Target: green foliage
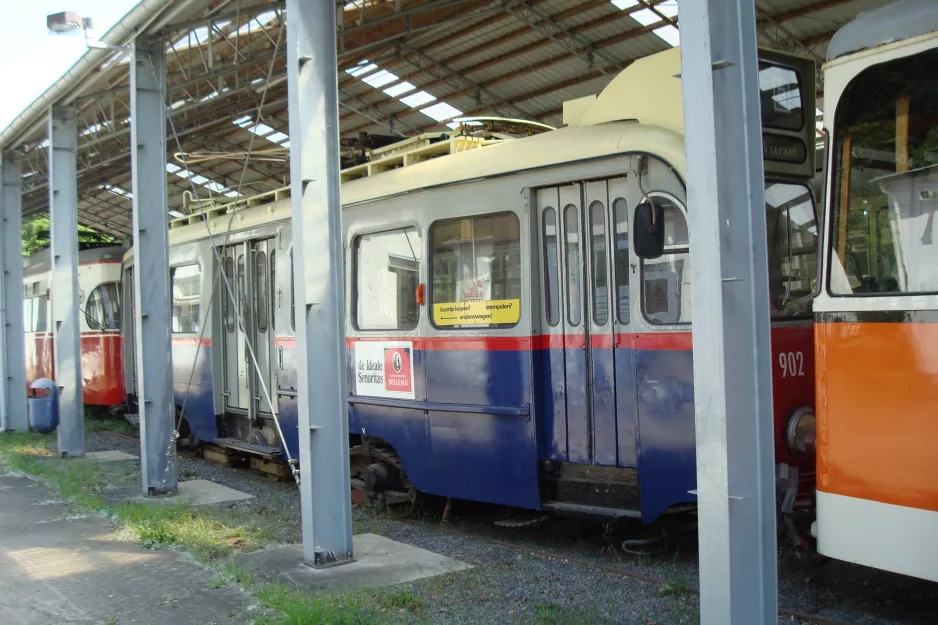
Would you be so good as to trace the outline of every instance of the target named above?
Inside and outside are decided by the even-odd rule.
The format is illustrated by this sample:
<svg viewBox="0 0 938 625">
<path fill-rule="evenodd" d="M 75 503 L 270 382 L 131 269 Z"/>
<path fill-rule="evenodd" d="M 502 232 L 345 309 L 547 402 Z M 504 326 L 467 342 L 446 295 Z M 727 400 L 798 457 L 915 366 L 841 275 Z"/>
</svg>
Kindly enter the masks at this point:
<svg viewBox="0 0 938 625">
<path fill-rule="evenodd" d="M 48 216 L 42 216 L 23 223 L 22 230 L 22 253 L 25 258 L 37 252 L 50 246 L 50 222 Z M 118 241 L 115 237 L 105 234 L 87 226 L 79 225 L 78 230 L 79 248 L 84 244 L 117 243 Z"/>
</svg>

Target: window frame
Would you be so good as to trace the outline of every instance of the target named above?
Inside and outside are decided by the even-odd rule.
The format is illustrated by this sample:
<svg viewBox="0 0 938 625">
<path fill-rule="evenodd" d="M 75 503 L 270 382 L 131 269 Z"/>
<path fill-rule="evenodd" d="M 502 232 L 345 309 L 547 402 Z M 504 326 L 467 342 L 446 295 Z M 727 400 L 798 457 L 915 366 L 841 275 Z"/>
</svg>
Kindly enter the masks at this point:
<svg viewBox="0 0 938 625">
<path fill-rule="evenodd" d="M 865 68 L 850 80 L 844 87 L 834 112 L 834 130 L 831 134 L 827 157 L 824 205 L 819 209 L 820 217 L 824 224 L 825 233 L 821 238 L 823 247 L 819 256 L 819 262 L 823 262 L 822 275 L 818 281 L 823 281 L 823 288 L 826 295 L 836 299 L 853 298 L 886 300 L 890 298 L 906 301 L 911 297 L 928 297 L 938 295 L 938 288 L 927 291 L 883 291 L 840 293 L 833 289 L 833 266 L 835 261 L 840 263 L 846 273 L 846 268 L 836 248 L 834 239 L 837 229 L 834 225 L 835 215 L 839 221 L 843 200 L 841 196 L 841 179 L 837 174 L 845 167 L 840 156 L 843 152 L 843 140 L 850 136 L 852 145 L 854 135 L 847 130 L 852 127 L 842 121 L 842 107 L 848 105 L 847 99 L 848 93 L 861 79 L 874 80 L 878 70 L 885 71 L 904 62 L 908 63 L 916 58 L 936 53 L 934 49 L 927 49 Z M 849 214 L 849 196 L 846 200 Z M 938 169 L 938 165 L 929 166 Z"/>
<path fill-rule="evenodd" d="M 430 324 L 436 331 L 443 331 L 464 332 L 468 331 L 487 332 L 509 331 L 517 327 L 523 320 L 525 308 L 524 297 L 525 293 L 523 276 L 525 252 L 522 248 L 524 240 L 524 223 L 521 215 L 510 209 L 496 211 L 458 215 L 434 220 L 428 225 L 426 238 L 427 252 L 427 288 L 426 307 L 432 309 L 427 315 Z M 519 296 L 519 313 L 518 320 L 511 324 L 468 325 L 463 327 L 453 326 L 440 326 L 436 324 L 432 310 L 434 303 L 433 295 L 434 287 L 432 237 L 433 228 L 440 223 L 470 219 L 501 216 L 499 215 L 510 215 L 516 219 L 518 224 L 519 267 L 522 281 Z"/>
<path fill-rule="evenodd" d="M 568 203 L 562 208 L 563 234 L 564 288 L 565 326 L 574 329 L 580 328 L 582 324 L 589 323 L 589 314 L 584 315 L 587 309 L 586 300 L 586 291 L 592 287 L 588 284 L 584 287 L 588 277 L 584 275 L 584 269 L 588 261 L 584 256 L 584 237 L 582 213 L 582 205 Z M 571 298 L 571 286 L 570 281 L 571 273 L 570 242 L 568 238 L 570 234 L 567 214 L 572 214 L 575 220 L 577 241 L 576 248 L 578 257 L 574 269 L 579 289 L 578 297 L 579 299 L 576 318 L 574 321 L 571 306 L 578 298 Z"/>
<path fill-rule="evenodd" d="M 614 288 L 611 283 L 615 277 L 614 271 L 610 269 L 610 240 L 608 222 L 609 213 L 608 194 L 606 200 L 595 199 L 589 202 L 585 212 L 589 226 L 588 246 L 589 250 L 589 302 L 591 327 L 606 329 L 611 319 L 614 324 L 616 315 L 611 313 L 610 301 Z M 596 207 L 600 209 L 602 219 L 599 224 L 603 230 L 600 235 L 602 243 L 602 262 L 605 266 L 605 273 L 607 305 L 603 312 L 606 316 L 601 322 L 597 317 L 598 308 L 596 304 L 597 300 L 597 262 L 595 244 L 599 240 L 594 230 L 595 225 L 593 212 Z"/>
<path fill-rule="evenodd" d="M 93 288 L 85 301 L 84 312 L 86 326 L 92 331 L 101 332 L 109 332 L 120 331 L 121 322 L 120 315 L 120 284 L 116 281 L 101 282 Z M 98 292 L 105 293 L 106 297 L 102 295 L 98 295 L 98 304 L 101 308 L 101 313 L 104 323 L 100 324 L 96 319 L 92 325 L 89 315 L 89 305 Z M 104 304 L 113 304 L 110 298 L 110 294 L 106 294 L 107 286 L 114 285 L 117 291 L 117 312 L 111 311 L 111 321 L 114 327 L 109 326 L 108 311 Z M 33 311 L 35 316 L 37 311 Z"/>
<path fill-rule="evenodd" d="M 348 287 L 346 293 L 350 294 L 347 298 L 347 314 L 353 330 L 357 333 L 363 333 L 409 335 L 419 333 L 423 318 L 423 310 L 427 305 L 417 305 L 417 321 L 413 328 L 363 328 L 359 325 L 358 312 L 359 293 L 358 284 L 358 249 L 362 237 L 402 230 L 412 229 L 420 238 L 420 244 L 415 247 L 415 251 L 419 248 L 422 254 L 428 253 L 428 234 L 416 220 L 398 222 L 355 231 L 348 234 L 348 255 L 350 259 L 349 266 Z M 418 285 L 422 284 L 421 275 L 424 270 L 422 266 L 426 261 L 425 257 L 417 260 L 418 266 Z M 291 246 L 291 262 L 293 258 L 293 250 Z M 294 325 L 295 323 L 295 300 L 294 302 Z"/>
<path fill-rule="evenodd" d="M 631 237 L 633 224 L 631 223 L 632 213 L 627 197 L 623 194 L 614 195 L 610 193 L 609 209 L 611 224 L 611 229 L 607 237 L 610 250 L 612 271 L 610 291 L 614 290 L 615 300 L 613 319 L 614 323 L 627 327 L 631 322 L 631 312 L 633 307 L 632 296 L 632 280 L 631 271 L 633 254 Z M 626 292 L 628 296 L 628 314 L 624 316 L 619 295 L 619 261 L 622 254 L 618 247 L 618 234 L 617 205 L 622 202 L 626 227 L 625 233 L 626 247 L 624 251 L 625 258 Z"/>
<path fill-rule="evenodd" d="M 820 205 L 818 198 L 810 181 L 802 180 L 791 180 L 768 175 L 764 181 L 763 190 L 773 184 L 783 184 L 803 187 L 807 189 L 814 207 L 815 224 L 818 229 L 817 235 L 816 263 L 817 271 L 814 289 L 810 295 L 812 299 L 816 298 L 822 289 L 823 275 L 822 257 L 824 252 L 824 235 L 822 225 L 824 217 L 824 207 Z M 797 319 L 803 319 L 808 317 L 775 317 L 774 320 Z M 771 305 L 770 315 L 775 311 L 774 304 Z M 769 244 L 767 227 L 766 234 L 766 244 Z M 766 216 L 768 209 L 766 207 Z"/>
<path fill-rule="evenodd" d="M 688 233 L 688 241 L 686 245 L 674 246 L 670 249 L 665 244 L 663 255 L 657 259 L 649 259 L 639 258 L 639 265 L 640 269 L 639 276 L 640 280 L 638 285 L 639 305 L 642 318 L 647 325 L 654 329 L 682 328 L 692 326 L 692 320 L 669 323 L 659 323 L 652 320 L 646 312 L 645 301 L 645 279 L 646 263 L 650 260 L 656 261 L 670 254 L 676 254 L 687 253 L 689 261 L 690 237 L 690 229 L 688 217 L 688 208 L 685 202 L 680 201 L 677 196 L 670 192 L 654 190 L 643 194 L 639 204 L 645 201 L 650 197 L 661 197 L 669 200 L 678 206 L 682 211 Z"/>
<path fill-rule="evenodd" d="M 202 284 L 203 268 L 200 261 L 196 260 L 195 261 L 182 263 L 170 266 L 170 325 L 171 335 L 196 335 L 202 332 L 204 328 L 204 322 L 202 315 L 201 299 L 203 294 Z M 173 301 L 172 293 L 175 277 L 175 270 L 183 268 L 190 267 L 195 265 L 198 269 L 199 285 L 199 301 L 198 330 L 178 331 L 173 331 L 173 322 L 174 318 L 173 309 L 175 305 Z"/>
<path fill-rule="evenodd" d="M 561 261 L 562 253 L 561 230 L 559 222 L 559 210 L 553 206 L 545 206 L 540 212 L 540 237 L 543 250 L 541 262 L 543 263 L 543 282 L 542 287 L 544 294 L 542 302 L 544 309 L 544 318 L 547 325 L 553 328 L 560 326 L 563 317 L 563 299 L 562 271 L 563 267 Z M 553 254 L 557 273 L 553 291 L 555 320 L 551 322 L 549 300 L 551 296 L 551 287 L 546 226 L 547 228 L 546 216 L 548 211 L 553 212 L 554 242 Z"/>
<path fill-rule="evenodd" d="M 262 250 L 257 250 L 254 254 L 253 262 L 254 282 L 253 286 L 254 314 L 255 320 L 254 327 L 255 331 L 261 334 L 266 334 L 268 330 L 269 326 L 268 322 L 270 313 L 269 307 L 270 303 L 269 299 L 268 258 L 267 254 Z M 263 285 L 265 292 L 261 294 L 261 279 L 263 279 Z"/>
</svg>

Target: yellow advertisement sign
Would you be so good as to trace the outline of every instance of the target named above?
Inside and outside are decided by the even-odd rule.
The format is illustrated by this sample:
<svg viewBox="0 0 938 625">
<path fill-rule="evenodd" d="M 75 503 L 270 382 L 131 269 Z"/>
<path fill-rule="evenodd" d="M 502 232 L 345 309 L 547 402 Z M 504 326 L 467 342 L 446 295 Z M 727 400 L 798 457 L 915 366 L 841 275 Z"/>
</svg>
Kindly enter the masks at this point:
<svg viewBox="0 0 938 625">
<path fill-rule="evenodd" d="M 509 300 L 495 300 L 443 303 L 434 304 L 434 321 L 437 326 L 469 325 L 506 324 L 516 324 L 520 317 L 520 299 L 511 299 Z"/>
</svg>

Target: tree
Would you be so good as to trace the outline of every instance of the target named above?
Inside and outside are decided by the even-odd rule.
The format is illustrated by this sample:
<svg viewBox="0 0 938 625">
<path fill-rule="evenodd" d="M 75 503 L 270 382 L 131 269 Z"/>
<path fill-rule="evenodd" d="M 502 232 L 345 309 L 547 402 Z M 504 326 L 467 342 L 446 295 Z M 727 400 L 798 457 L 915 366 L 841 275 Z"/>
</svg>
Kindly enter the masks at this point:
<svg viewBox="0 0 938 625">
<path fill-rule="evenodd" d="M 45 216 L 40 216 L 24 223 L 22 227 L 22 253 L 25 258 L 37 252 L 50 246 L 51 242 L 50 236 L 51 228 L 49 218 Z M 115 237 L 100 232 L 90 227 L 78 225 L 78 237 L 79 249 L 87 246 L 111 243 L 116 244 L 120 242 Z"/>
</svg>

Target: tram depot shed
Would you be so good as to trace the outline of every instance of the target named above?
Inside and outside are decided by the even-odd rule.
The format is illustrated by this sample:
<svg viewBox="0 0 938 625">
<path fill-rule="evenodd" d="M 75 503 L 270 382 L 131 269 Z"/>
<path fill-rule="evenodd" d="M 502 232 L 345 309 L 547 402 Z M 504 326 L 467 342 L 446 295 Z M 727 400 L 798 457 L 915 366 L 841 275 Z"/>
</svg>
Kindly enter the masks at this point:
<svg viewBox="0 0 938 625">
<path fill-rule="evenodd" d="M 676 45 L 683 31 L 683 47 L 717 55 L 717 48 L 738 50 L 729 60 L 710 56 L 714 71 L 755 60 L 753 44 L 784 50 L 821 62 L 832 34 L 860 12 L 889 4 L 888 0 L 356 0 L 335 5 L 334 58 L 331 50 L 333 6 L 324 0 L 142 0 L 97 41 L 90 41 L 87 53 L 1 132 L 3 310 L 1 398 L 4 429 L 25 429 L 21 297 L 20 223 L 38 214 L 50 213 L 53 231 L 57 383 L 61 387 L 59 449 L 70 457 L 83 455 L 80 372 L 77 366 L 77 224 L 133 242 L 145 263 L 135 284 L 137 357 L 141 380 L 141 461 L 144 494 L 177 489 L 171 446 L 174 424 L 168 359 L 167 221 L 198 211 L 199 205 L 261 194 L 292 184 L 294 232 L 299 247 L 316 251 L 316 265 L 334 272 L 341 271 L 341 243 L 338 233 L 338 151 L 354 149 L 371 134 L 404 138 L 448 128 L 455 118 L 489 116 L 534 121 L 556 127 L 564 124 L 564 103 L 596 94 L 621 70 L 636 60 Z M 314 432 L 302 450 L 301 468 L 313 461 L 318 471 L 302 471 L 305 562 L 323 566 L 351 556 L 346 456 L 339 441 L 348 434 L 344 422 L 310 413 L 310 397 L 329 399 L 319 403 L 342 413 L 346 398 L 337 392 L 345 383 L 334 369 L 309 361 L 304 423 Z M 756 567 L 741 571 L 737 557 L 711 569 L 709 590 L 702 587 L 704 622 L 754 622 L 752 615 L 773 614 L 774 574 L 763 576 L 774 560 L 754 557 Z M 297 314 L 298 345 L 327 345 L 333 361 L 343 358 L 342 282 L 333 279 L 332 288 L 312 295 L 299 266 L 315 262 L 310 253 L 297 262 L 297 299 L 323 311 L 301 323 Z M 741 111 L 739 126 L 754 122 L 742 99 L 742 82 L 699 80 L 683 68 L 686 107 L 689 88 L 698 89 L 702 119 L 712 119 L 714 105 Z M 759 147 L 742 131 L 715 141 L 712 127 L 687 147 L 716 169 L 715 154 L 743 164 L 736 171 L 747 171 L 745 145 Z M 717 516 L 711 543 L 728 552 L 727 523 L 742 523 L 752 529 L 759 514 L 745 520 Z M 82 28 L 83 17 L 68 13 L 50 17 L 50 28 Z M 734 175 L 702 168 L 698 175 L 729 181 Z M 763 581 L 762 592 L 750 593 L 751 573 Z M 739 32 L 751 39 L 740 42 L 714 33 Z M 701 539 L 702 568 L 709 552 Z"/>
</svg>

